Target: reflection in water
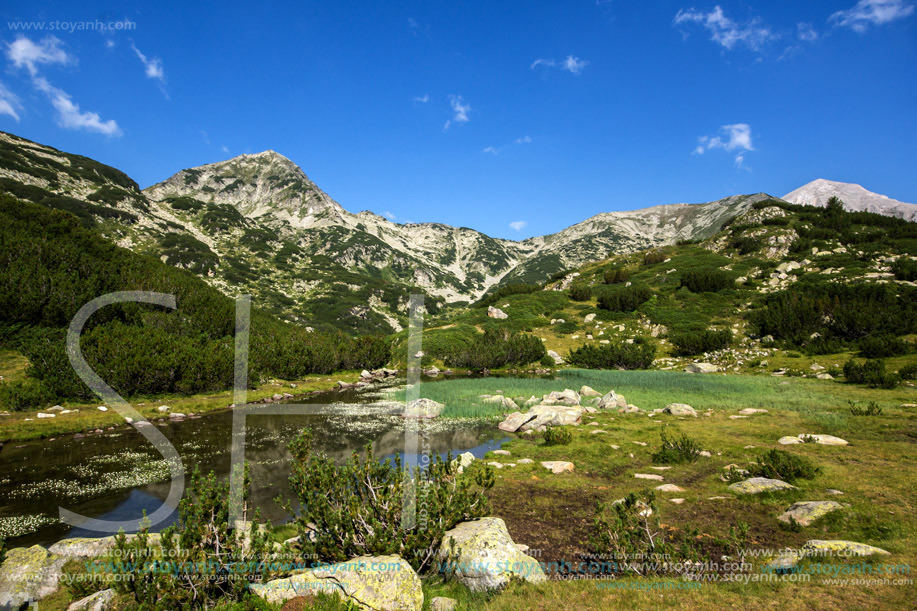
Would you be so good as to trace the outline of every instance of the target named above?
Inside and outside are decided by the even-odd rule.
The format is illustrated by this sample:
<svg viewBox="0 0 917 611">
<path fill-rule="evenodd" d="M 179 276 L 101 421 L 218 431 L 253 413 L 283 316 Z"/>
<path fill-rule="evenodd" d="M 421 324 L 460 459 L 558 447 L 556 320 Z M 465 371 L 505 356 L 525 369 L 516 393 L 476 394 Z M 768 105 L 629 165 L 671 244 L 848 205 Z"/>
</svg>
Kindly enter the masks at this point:
<svg viewBox="0 0 917 611">
<path fill-rule="evenodd" d="M 168 494 L 169 481 L 162 481 L 164 471 L 161 457 L 137 431 L 127 426 L 78 439 L 67 436 L 58 439 L 7 445 L 0 452 L 0 521 L 18 516 L 42 514 L 56 519 L 59 506 L 87 516 L 112 520 L 139 520 L 144 510 L 151 514 Z M 251 498 L 264 517 L 277 524 L 287 517 L 273 500 L 279 495 L 286 496 L 289 458 L 287 446 L 301 428 L 308 426 L 313 430 L 315 447 L 340 463 L 369 443 L 378 458 L 392 458 L 396 453 L 405 455 L 405 422 L 393 412 L 398 404 L 384 401 L 384 393 L 351 392 L 309 396 L 304 402 L 319 404 L 329 400 L 344 402 L 330 405 L 322 414 L 294 415 L 249 415 L 246 421 L 246 457 L 251 467 L 252 482 Z M 224 411 L 181 422 L 164 421 L 155 423 L 181 454 L 187 473 L 196 468 L 225 477 L 229 474 L 232 412 Z M 468 451 L 479 457 L 501 445 L 505 438 L 493 425 L 470 421 L 440 420 L 419 423 L 421 437 L 416 448 L 443 456 Z M 49 544 L 68 536 L 101 536 L 57 522 L 43 526 L 36 531 L 11 541 L 12 546 Z M 405 464 L 418 464 L 418 454 L 403 456 Z"/>
</svg>

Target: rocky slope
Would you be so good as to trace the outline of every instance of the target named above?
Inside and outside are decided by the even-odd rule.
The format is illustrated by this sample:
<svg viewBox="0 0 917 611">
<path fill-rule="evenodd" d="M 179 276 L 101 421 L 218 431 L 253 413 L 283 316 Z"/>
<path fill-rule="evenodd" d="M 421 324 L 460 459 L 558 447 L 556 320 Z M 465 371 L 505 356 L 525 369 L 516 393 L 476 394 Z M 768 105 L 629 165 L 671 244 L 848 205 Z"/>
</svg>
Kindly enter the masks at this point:
<svg viewBox="0 0 917 611">
<path fill-rule="evenodd" d="M 0 132 L 0 188 L 20 197 L 72 212 L 122 247 L 158 257 L 172 265 L 191 270 L 228 295 L 250 292 L 261 305 L 286 318 L 318 327 L 335 327 L 354 332 L 399 330 L 405 323 L 408 296 L 413 292 L 425 292 L 427 309 L 435 314 L 443 305 L 475 301 L 499 284 L 514 282 L 541 283 L 559 272 L 613 255 L 709 237 L 767 195 L 741 195 L 703 204 L 673 204 L 632 211 L 602 213 L 559 232 L 519 242 L 492 238 L 478 231 L 435 223 L 396 224 L 368 211 L 352 214 L 316 186 L 296 164 L 273 150 L 185 170 L 143 191 L 124 173 L 94 161 Z"/>
<path fill-rule="evenodd" d="M 903 202 L 870 191 L 857 184 L 832 181 L 824 179 L 817 179 L 783 196 L 784 201 L 797 204 L 824 207 L 832 196 L 840 198 L 848 210 L 872 212 L 905 219 L 911 221 L 917 221 L 917 205 Z"/>
</svg>

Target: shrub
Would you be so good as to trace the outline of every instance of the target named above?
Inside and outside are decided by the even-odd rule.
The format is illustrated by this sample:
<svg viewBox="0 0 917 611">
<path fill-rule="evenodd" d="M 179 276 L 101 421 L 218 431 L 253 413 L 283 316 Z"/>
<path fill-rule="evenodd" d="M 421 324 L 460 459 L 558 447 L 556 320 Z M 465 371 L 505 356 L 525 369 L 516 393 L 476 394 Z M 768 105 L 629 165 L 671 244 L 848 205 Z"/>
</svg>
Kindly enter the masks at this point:
<svg viewBox="0 0 917 611">
<path fill-rule="evenodd" d="M 762 477 L 782 480 L 791 483 L 799 479 L 813 479 L 821 470 L 805 457 L 793 454 L 782 450 L 775 449 L 767 452 L 757 458 L 757 462 L 748 467 L 748 477 Z"/>
<path fill-rule="evenodd" d="M 917 363 L 910 363 L 912 364 L 905 365 L 900 368 L 898 372 L 898 376 L 903 380 L 912 380 L 917 379 Z"/>
<path fill-rule="evenodd" d="M 578 325 L 572 321 L 566 321 L 563 323 L 561 323 L 555 326 L 553 329 L 555 333 L 564 335 L 574 333 L 578 329 Z"/>
<path fill-rule="evenodd" d="M 0 382 L 0 406 L 11 411 L 21 411 L 46 405 L 53 402 L 53 396 L 40 381 L 33 379 L 28 379 L 11 382 Z"/>
<path fill-rule="evenodd" d="M 700 455 L 701 449 L 700 445 L 683 433 L 679 439 L 669 439 L 664 429 L 661 433 L 661 446 L 659 450 L 652 455 L 653 462 L 661 464 L 679 464 L 697 461 Z"/>
<path fill-rule="evenodd" d="M 636 338 L 633 343 L 611 343 L 604 345 L 587 344 L 570 352 L 567 359 L 571 364 L 594 369 L 646 369 L 652 366 L 656 351 L 656 346 L 646 338 Z"/>
<path fill-rule="evenodd" d="M 862 339 L 859 343 L 859 356 L 867 358 L 881 358 L 907 354 L 911 346 L 907 341 L 893 336 L 883 336 L 881 337 L 869 337 Z"/>
<path fill-rule="evenodd" d="M 734 286 L 734 278 L 730 273 L 718 270 L 704 270 L 702 271 L 689 271 L 682 275 L 680 285 L 687 288 L 691 291 L 696 293 L 709 292 L 717 292 Z"/>
<path fill-rule="evenodd" d="M 502 299 L 511 295 L 528 294 L 538 291 L 542 288 L 537 284 L 511 283 L 497 287 L 493 292 L 486 295 L 473 305 L 476 307 L 485 307 L 493 304 Z"/>
<path fill-rule="evenodd" d="M 896 280 L 917 281 L 917 260 L 903 257 L 899 257 L 891 266 L 891 271 L 895 274 Z"/>
<path fill-rule="evenodd" d="M 458 523 L 488 515 L 489 505 L 483 492 L 494 484 L 494 473 L 492 467 L 477 461 L 459 475 L 450 454 L 444 462 L 437 453 L 425 471 L 415 467 L 412 473 L 404 471 L 398 454 L 394 460 L 379 461 L 374 457 L 371 444 L 367 444 L 364 459 L 355 452 L 347 462 L 338 467 L 331 458 L 313 451 L 311 431 L 304 429 L 290 446 L 292 457 L 290 487 L 299 505 L 295 510 L 289 503 L 285 504 L 300 535 L 304 557 L 313 554 L 325 561 L 342 561 L 359 556 L 399 554 L 418 572 L 429 566 L 445 532 Z M 402 511 L 407 485 L 417 491 L 416 503 L 423 504 L 425 520 L 409 525 L 402 523 Z"/>
<path fill-rule="evenodd" d="M 542 341 L 533 335 L 521 333 L 514 333 L 498 329 L 488 328 L 483 335 L 477 337 L 467 345 L 451 353 L 444 359 L 451 365 L 476 370 L 497 368 L 509 365 L 523 365 L 540 361 L 547 353 Z"/>
<path fill-rule="evenodd" d="M 676 353 L 680 356 L 689 356 L 724 349 L 730 346 L 732 339 L 732 332 L 728 329 L 716 331 L 711 330 L 697 331 L 692 331 L 674 334 L 670 336 L 670 341 L 676 349 Z"/>
<path fill-rule="evenodd" d="M 560 426 L 546 428 L 543 437 L 546 445 L 550 446 L 557 445 L 568 445 L 572 440 L 573 436 L 571 432 L 567 427 Z"/>
<path fill-rule="evenodd" d="M 572 283 L 569 289 L 569 295 L 572 300 L 581 302 L 590 300 L 592 296 L 592 287 L 583 281 L 578 281 Z"/>
<path fill-rule="evenodd" d="M 204 478 L 196 468 L 192 475 L 189 493 L 179 503 L 177 522 L 162 531 L 160 550 L 149 543 L 148 523 L 142 524 L 139 534 L 129 541 L 122 531 L 116 536 L 117 568 L 123 573 L 114 585 L 118 592 L 130 594 L 141 609 L 205 609 L 233 601 L 242 601 L 251 597 L 250 583 L 267 581 L 271 574 L 263 564 L 273 551 L 270 525 L 257 525 L 258 512 L 251 513 L 248 501 L 249 480 L 247 467 L 243 476 L 245 490 L 242 508 L 243 521 L 233 527 L 229 526 L 230 500 L 228 481 L 218 481 L 213 473 Z"/>
<path fill-rule="evenodd" d="M 848 401 L 848 403 L 851 415 L 856 416 L 881 416 L 884 410 L 874 401 L 869 401 L 865 408 L 859 407 L 852 401 Z"/>
<path fill-rule="evenodd" d="M 869 359 L 861 364 L 856 363 L 852 358 L 845 363 L 843 371 L 846 379 L 849 383 L 859 384 L 863 384 L 874 388 L 878 387 L 891 389 L 896 387 L 901 379 L 897 374 L 887 372 L 884 360 L 880 359 Z"/>
<path fill-rule="evenodd" d="M 653 292 L 647 285 L 632 285 L 632 286 L 611 290 L 604 291 L 598 298 L 598 307 L 606 310 L 618 312 L 630 312 L 635 310 L 642 304 L 649 300 L 653 296 Z"/>
<path fill-rule="evenodd" d="M 730 247 L 735 249 L 742 255 L 746 255 L 760 250 L 763 246 L 763 242 L 759 239 L 751 237 L 744 236 L 742 237 L 735 237 L 730 242 Z"/>
<path fill-rule="evenodd" d="M 640 493 L 631 493 L 622 499 L 608 504 L 598 504 L 594 515 L 592 529 L 589 536 L 590 547 L 596 558 L 611 559 L 600 564 L 605 572 L 610 572 L 646 576 L 672 572 L 672 565 L 677 559 L 673 557 L 678 551 L 680 557 L 688 559 L 695 558 L 699 555 L 687 535 L 678 546 L 667 538 L 667 532 L 659 522 L 654 491 L 647 490 Z M 666 559 L 657 561 L 653 559 Z"/>
<path fill-rule="evenodd" d="M 650 265 L 659 263 L 663 262 L 668 258 L 664 252 L 656 250 L 646 252 L 644 255 L 643 262 L 644 265 Z"/>
<path fill-rule="evenodd" d="M 605 270 L 603 277 L 605 284 L 615 284 L 624 283 L 628 281 L 630 277 L 630 273 L 628 269 L 618 267 L 620 268 L 610 268 Z"/>
</svg>

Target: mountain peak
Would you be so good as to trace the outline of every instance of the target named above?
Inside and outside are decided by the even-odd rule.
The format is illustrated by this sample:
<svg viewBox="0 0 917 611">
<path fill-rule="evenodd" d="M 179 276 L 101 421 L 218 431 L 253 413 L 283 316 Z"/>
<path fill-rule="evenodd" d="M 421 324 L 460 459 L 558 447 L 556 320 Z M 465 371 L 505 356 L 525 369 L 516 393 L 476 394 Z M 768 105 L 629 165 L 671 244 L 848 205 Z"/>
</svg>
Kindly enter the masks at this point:
<svg viewBox="0 0 917 611">
<path fill-rule="evenodd" d="M 848 210 L 872 212 L 901 218 L 911 221 L 917 221 L 917 205 L 903 202 L 870 191 L 858 184 L 835 181 L 819 178 L 783 196 L 784 200 L 794 204 L 824 207 L 831 197 L 837 197 L 842 200 Z"/>
</svg>

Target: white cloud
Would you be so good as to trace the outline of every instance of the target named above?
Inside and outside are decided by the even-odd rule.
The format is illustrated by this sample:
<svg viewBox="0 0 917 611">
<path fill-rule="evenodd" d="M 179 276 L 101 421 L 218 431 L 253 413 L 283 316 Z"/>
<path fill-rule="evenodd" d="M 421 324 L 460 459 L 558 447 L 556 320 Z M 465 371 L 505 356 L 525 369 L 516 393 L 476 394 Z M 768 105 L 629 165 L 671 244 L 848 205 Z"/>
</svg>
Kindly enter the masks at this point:
<svg viewBox="0 0 917 611">
<path fill-rule="evenodd" d="M 713 149 L 720 149 L 729 152 L 737 152 L 734 161 L 737 168 L 749 169 L 744 166 L 746 152 L 754 150 L 751 134 L 751 130 L 748 124 L 741 123 L 737 124 L 725 125 L 721 127 L 722 136 L 703 136 L 698 139 L 698 144 L 694 150 L 694 154 L 702 155 L 706 151 Z"/>
<path fill-rule="evenodd" d="M 829 22 L 838 27 L 849 27 L 855 31 L 862 33 L 871 25 L 881 25 L 910 16 L 915 10 L 914 5 L 904 0 L 859 0 L 855 6 L 849 9 L 836 12 L 829 17 Z"/>
<path fill-rule="evenodd" d="M 227 146 L 223 145 L 221 148 L 222 152 L 226 154 L 229 154 L 230 152 L 229 148 Z"/>
<path fill-rule="evenodd" d="M 41 64 L 66 64 L 71 63 L 75 60 L 61 48 L 61 41 L 53 36 L 49 36 L 36 43 L 24 36 L 20 36 L 14 42 L 7 45 L 7 58 L 18 68 L 26 67 L 33 78 L 37 73 L 37 66 Z"/>
<path fill-rule="evenodd" d="M 520 231 L 527 226 L 527 221 L 516 221 L 509 223 L 509 227 L 516 231 Z"/>
<path fill-rule="evenodd" d="M 115 41 L 112 39 L 106 39 L 105 44 L 106 49 L 111 49 L 115 47 L 116 45 Z"/>
<path fill-rule="evenodd" d="M 808 23 L 797 23 L 797 36 L 799 40 L 806 42 L 813 42 L 818 39 L 819 36 L 817 31 Z"/>
<path fill-rule="evenodd" d="M 122 132 L 115 120 L 102 121 L 98 114 L 90 111 L 81 112 L 79 105 L 73 102 L 69 94 L 53 86 L 41 77 L 36 77 L 33 81 L 34 85 L 48 96 L 57 113 L 58 124 L 62 127 L 70 129 L 83 129 L 104 134 L 108 136 L 120 136 Z"/>
<path fill-rule="evenodd" d="M 453 118 L 446 121 L 444 125 L 444 129 L 448 129 L 452 123 L 466 123 L 470 121 L 470 119 L 468 115 L 472 110 L 471 106 L 465 102 L 462 96 L 454 95 L 450 95 L 450 104 L 454 114 Z"/>
<path fill-rule="evenodd" d="M 739 24 L 725 16 L 721 7 L 717 5 L 708 14 L 694 9 L 680 9 L 674 19 L 674 24 L 679 25 L 693 23 L 699 24 L 710 32 L 712 40 L 727 49 L 731 50 L 738 44 L 743 44 L 751 50 L 759 50 L 766 41 L 778 37 L 767 27 L 762 25 L 759 19 L 754 19 L 744 24 Z"/>
<path fill-rule="evenodd" d="M 430 98 L 431 97 L 427 94 L 422 95 L 424 96 L 416 96 L 412 99 L 414 102 L 421 103 L 425 103 L 429 102 Z"/>
<path fill-rule="evenodd" d="M 568 71 L 577 76 L 585 67 L 589 62 L 569 54 L 562 64 L 563 69 Z"/>
<path fill-rule="evenodd" d="M 394 221 L 398 218 L 393 213 L 387 210 L 382 214 L 391 221 Z"/>
<path fill-rule="evenodd" d="M 145 67 L 145 73 L 147 77 L 158 81 L 163 85 L 165 81 L 165 76 L 161 58 L 149 58 L 145 55 L 132 43 L 131 47 Z"/>
<path fill-rule="evenodd" d="M 20 117 L 17 112 L 21 107 L 18 97 L 1 83 L 0 84 L 0 115 L 8 115 L 18 122 Z"/>
<path fill-rule="evenodd" d="M 531 143 L 532 141 L 531 137 L 527 136 L 523 136 L 525 137 L 518 138 L 514 141 L 516 144 L 520 144 Z"/>
<path fill-rule="evenodd" d="M 409 17 L 407 21 L 408 21 L 408 26 L 413 30 L 415 30 L 419 28 L 419 23 L 414 19 Z"/>
<path fill-rule="evenodd" d="M 572 55 L 568 55 L 567 58 L 560 62 L 553 59 L 538 58 L 530 66 L 530 70 L 535 70 L 538 66 L 553 67 L 557 67 L 570 72 L 575 75 L 579 75 L 589 62 L 581 59 Z"/>
<path fill-rule="evenodd" d="M 498 153 L 498 149 L 492 146 L 488 146 L 484 148 L 482 152 L 485 153 L 489 153 L 495 155 L 499 154 Z"/>
</svg>

